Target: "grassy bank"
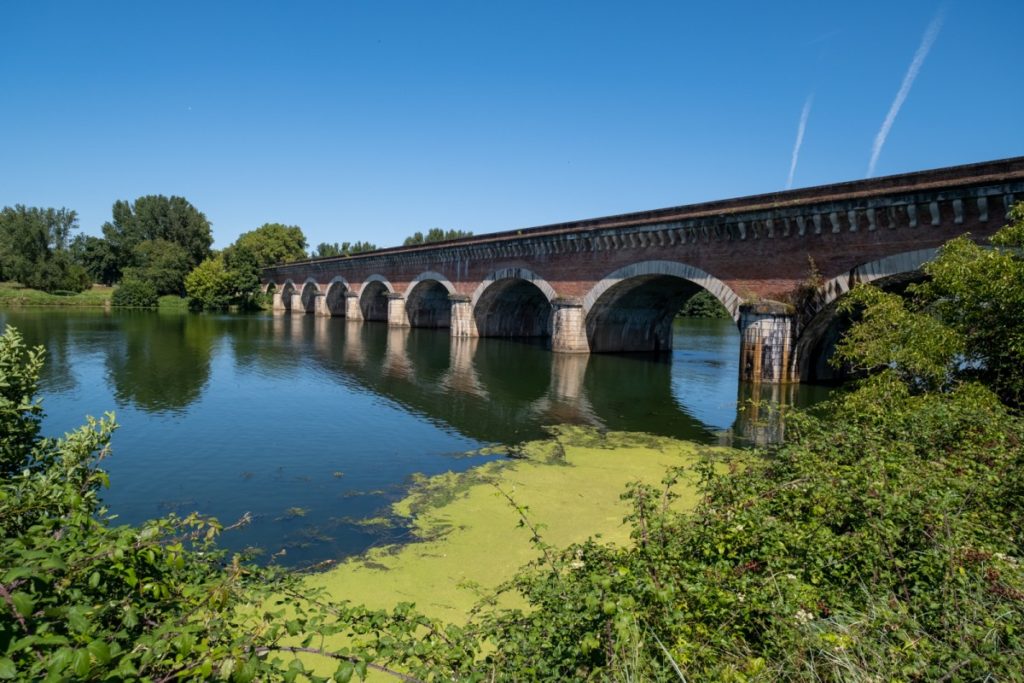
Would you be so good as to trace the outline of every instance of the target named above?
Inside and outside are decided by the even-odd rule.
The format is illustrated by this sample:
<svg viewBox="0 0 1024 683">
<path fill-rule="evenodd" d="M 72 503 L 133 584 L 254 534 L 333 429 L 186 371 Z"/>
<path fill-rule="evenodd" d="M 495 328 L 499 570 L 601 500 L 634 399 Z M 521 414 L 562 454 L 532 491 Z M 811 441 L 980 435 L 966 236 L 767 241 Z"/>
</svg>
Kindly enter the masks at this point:
<svg viewBox="0 0 1024 683">
<path fill-rule="evenodd" d="M 60 306 L 64 307 L 103 306 L 108 306 L 114 288 L 101 285 L 95 285 L 90 289 L 77 294 L 52 294 L 24 287 L 17 283 L 5 282 L 0 284 L 0 306 Z"/>
<path fill-rule="evenodd" d="M 114 287 L 102 285 L 94 285 L 88 290 L 75 294 L 53 294 L 25 287 L 17 283 L 3 281 L 0 285 L 0 307 L 7 306 L 97 307 L 110 307 Z M 174 295 L 166 295 L 159 298 L 158 308 L 162 311 L 188 311 L 188 302 L 186 298 Z"/>
<path fill-rule="evenodd" d="M 412 524 L 415 542 L 404 546 L 378 548 L 309 579 L 310 584 L 326 588 L 333 597 L 363 603 L 370 607 L 385 608 L 403 600 L 416 603 L 418 609 L 430 616 L 462 624 L 475 603 L 513 575 L 517 569 L 541 555 L 531 541 L 532 532 L 508 498 L 525 509 L 530 522 L 539 525 L 543 542 L 561 547 L 596 536 L 606 543 L 621 544 L 629 543 L 629 527 L 622 523 L 630 508 L 620 497 L 629 481 L 643 481 L 657 486 L 668 467 L 695 463 L 703 446 L 644 434 L 602 433 L 587 429 L 562 426 L 551 439 L 525 444 L 514 459 L 502 459 L 460 474 L 441 475 L 418 482 L 410 496 L 394 505 L 394 513 Z M 687 495 L 678 502 L 687 508 L 696 501 Z"/>
</svg>

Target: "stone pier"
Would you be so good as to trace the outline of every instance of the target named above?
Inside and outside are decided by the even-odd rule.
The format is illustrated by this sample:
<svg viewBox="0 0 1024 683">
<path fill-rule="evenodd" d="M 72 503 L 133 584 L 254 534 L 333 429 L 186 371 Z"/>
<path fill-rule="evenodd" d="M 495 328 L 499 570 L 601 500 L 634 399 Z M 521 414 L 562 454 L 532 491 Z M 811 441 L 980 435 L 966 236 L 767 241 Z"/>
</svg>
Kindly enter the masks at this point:
<svg viewBox="0 0 1024 683">
<path fill-rule="evenodd" d="M 556 298 L 551 302 L 552 310 L 552 351 L 562 353 L 589 353 L 590 349 L 586 331 L 585 318 L 582 301 L 577 298 L 561 298 Z"/>
<path fill-rule="evenodd" d="M 409 321 L 406 312 L 406 304 L 404 296 L 399 293 L 389 293 L 385 295 L 387 302 L 387 321 L 389 326 L 394 327 L 409 327 Z"/>
<path fill-rule="evenodd" d="M 453 294 L 448 297 L 451 304 L 451 322 L 450 333 L 452 337 L 461 338 L 477 337 L 478 334 L 473 316 L 473 311 L 470 296 L 458 294 Z"/>
<path fill-rule="evenodd" d="M 344 294 L 345 300 L 345 316 L 347 321 L 362 321 L 363 317 L 359 302 L 359 295 L 353 292 L 347 292 Z"/>
<path fill-rule="evenodd" d="M 740 345 L 740 379 L 747 382 L 788 383 L 799 381 L 795 349 L 795 333 L 796 317 L 792 306 L 774 301 L 760 301 L 741 305 L 739 325 L 741 338 Z"/>
</svg>

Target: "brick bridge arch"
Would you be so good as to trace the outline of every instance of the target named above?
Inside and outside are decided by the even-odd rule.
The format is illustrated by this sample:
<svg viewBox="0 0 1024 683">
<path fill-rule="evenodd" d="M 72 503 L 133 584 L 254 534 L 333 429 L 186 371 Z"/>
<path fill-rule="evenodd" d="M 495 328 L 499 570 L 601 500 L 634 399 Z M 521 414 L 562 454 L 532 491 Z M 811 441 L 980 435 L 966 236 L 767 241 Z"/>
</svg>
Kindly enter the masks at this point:
<svg viewBox="0 0 1024 683">
<path fill-rule="evenodd" d="M 324 314 L 333 317 L 344 317 L 346 314 L 346 296 L 351 290 L 351 286 L 345 278 L 339 275 L 332 278 L 326 287 L 324 298 Z"/>
<path fill-rule="evenodd" d="M 619 269 L 603 277 L 582 299 L 582 313 L 586 323 L 587 346 L 591 352 L 653 351 L 665 351 L 672 349 L 672 321 L 684 302 L 700 289 L 709 290 L 737 322 L 740 299 L 727 285 L 700 269 L 685 263 L 658 260 L 638 262 Z"/>
<path fill-rule="evenodd" d="M 799 381 L 801 313 L 791 305 L 810 276 L 812 261 L 825 283 L 812 306 L 827 307 L 857 282 L 875 281 L 889 272 L 918 268 L 943 243 L 966 232 L 980 242 L 1002 226 L 1013 203 L 1024 198 L 1024 157 L 886 177 L 509 231 L 415 246 L 390 248 L 349 256 L 308 260 L 263 269 L 262 282 L 281 286 L 273 292 L 274 311 L 310 312 L 308 305 L 293 305 L 296 282 L 320 284 L 312 311 L 326 316 L 339 314 L 338 300 L 326 301 L 337 282 L 362 283 L 357 291 L 346 284 L 344 315 L 350 320 L 380 320 L 396 326 L 448 326 L 453 337 L 496 336 L 549 336 L 555 353 L 666 349 L 665 318 L 652 312 L 669 310 L 686 290 L 700 286 L 716 295 L 737 322 L 741 335 L 741 378 L 757 381 Z"/>
<path fill-rule="evenodd" d="M 451 326 L 451 307 L 450 296 L 456 292 L 456 286 L 446 277 L 437 271 L 424 271 L 415 277 L 406 288 L 404 293 L 406 318 L 410 327 L 447 328 Z"/>
<path fill-rule="evenodd" d="M 836 344 L 852 322 L 848 315 L 838 313 L 837 307 L 838 301 L 858 284 L 874 283 L 883 288 L 901 291 L 911 282 L 924 279 L 923 266 L 938 254 L 937 247 L 894 254 L 862 264 L 824 283 L 819 290 L 818 295 L 807 303 L 802 311 L 798 311 L 799 333 L 796 344 L 796 356 L 799 367 L 799 376 L 809 381 L 831 382 L 847 376 L 845 370 L 832 367 L 830 361 L 835 352 Z"/>
<path fill-rule="evenodd" d="M 500 269 L 489 273 L 476 288 L 469 302 L 472 310 L 473 320 L 478 337 L 546 337 L 552 334 L 551 314 L 552 310 L 551 303 L 557 296 L 554 289 L 546 280 L 530 269 L 522 267 Z"/>
</svg>

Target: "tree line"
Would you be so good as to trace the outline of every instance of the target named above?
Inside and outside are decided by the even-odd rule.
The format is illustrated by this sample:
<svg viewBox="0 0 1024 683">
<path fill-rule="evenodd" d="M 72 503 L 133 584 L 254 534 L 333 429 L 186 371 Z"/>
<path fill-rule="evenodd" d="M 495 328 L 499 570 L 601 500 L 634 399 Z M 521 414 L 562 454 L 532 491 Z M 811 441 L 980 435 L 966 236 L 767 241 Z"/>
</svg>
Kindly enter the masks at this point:
<svg viewBox="0 0 1024 683">
<path fill-rule="evenodd" d="M 130 202 L 118 199 L 113 205 L 111 219 L 102 225 L 102 236 L 75 234 L 79 227 L 75 210 L 23 206 L 5 207 L 0 214 L 0 281 L 16 281 L 27 287 L 53 293 L 78 293 L 95 283 L 116 286 L 112 299 L 113 305 L 154 307 L 161 295 L 186 296 L 194 309 L 220 310 L 232 306 L 250 309 L 261 305 L 259 270 L 274 264 L 311 258 L 346 256 L 377 250 L 378 246 L 368 241 L 321 243 L 307 255 L 307 241 L 301 227 L 270 222 L 239 236 L 234 243 L 219 251 L 211 249 L 213 238 L 210 220 L 186 199 L 178 196 L 147 195 Z M 425 234 L 419 231 L 405 240 L 405 245 L 433 242 L 473 235 L 468 231 L 433 228 Z"/>
</svg>

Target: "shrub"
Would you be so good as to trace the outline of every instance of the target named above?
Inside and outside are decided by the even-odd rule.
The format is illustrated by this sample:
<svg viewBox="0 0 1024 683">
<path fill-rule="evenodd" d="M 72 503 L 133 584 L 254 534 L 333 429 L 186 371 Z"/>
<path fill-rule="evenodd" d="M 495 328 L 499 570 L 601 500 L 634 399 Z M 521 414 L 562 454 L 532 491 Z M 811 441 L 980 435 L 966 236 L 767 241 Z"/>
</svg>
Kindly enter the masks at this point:
<svg viewBox="0 0 1024 683">
<path fill-rule="evenodd" d="M 113 292 L 111 300 L 113 306 L 134 307 L 155 307 L 158 302 L 158 295 L 155 286 L 151 283 L 143 280 L 133 279 L 126 279 Z"/>
<path fill-rule="evenodd" d="M 227 308 L 232 301 L 235 288 L 235 280 L 232 274 L 225 265 L 225 260 L 222 256 L 204 260 L 185 278 L 185 287 L 190 307 L 201 310 L 222 310 Z"/>
</svg>

